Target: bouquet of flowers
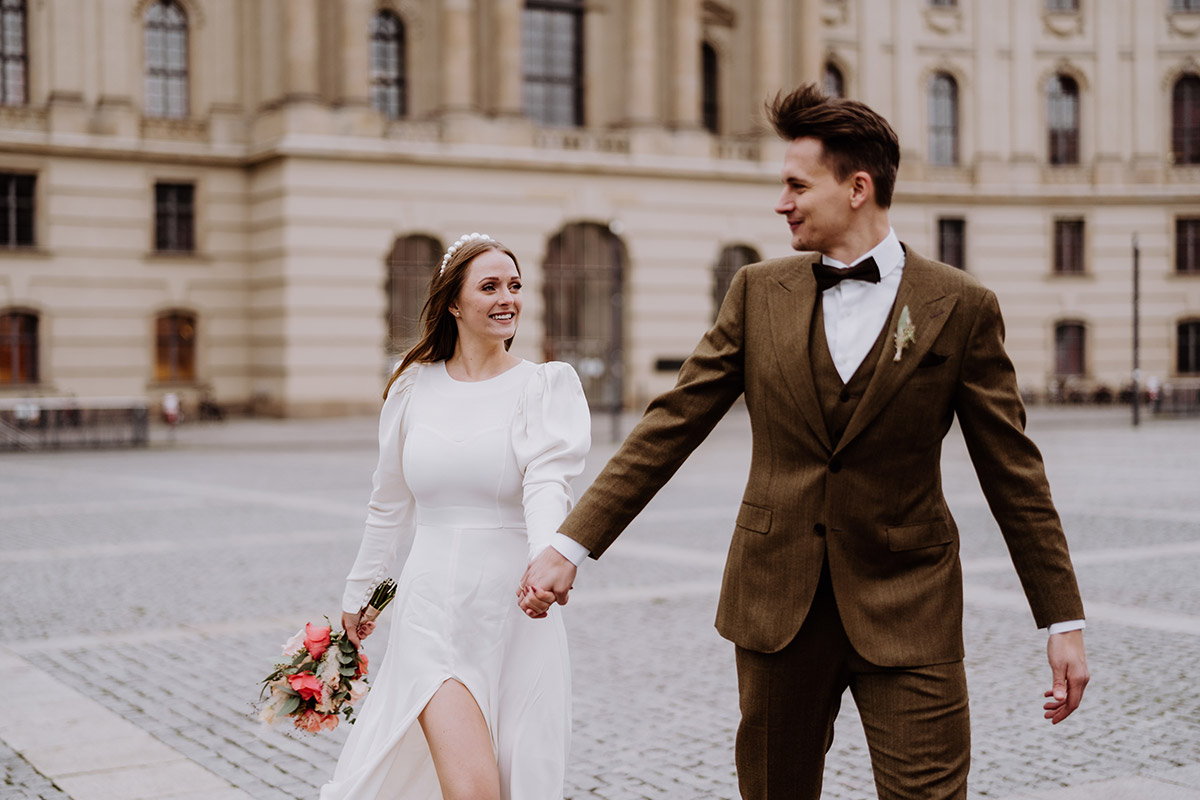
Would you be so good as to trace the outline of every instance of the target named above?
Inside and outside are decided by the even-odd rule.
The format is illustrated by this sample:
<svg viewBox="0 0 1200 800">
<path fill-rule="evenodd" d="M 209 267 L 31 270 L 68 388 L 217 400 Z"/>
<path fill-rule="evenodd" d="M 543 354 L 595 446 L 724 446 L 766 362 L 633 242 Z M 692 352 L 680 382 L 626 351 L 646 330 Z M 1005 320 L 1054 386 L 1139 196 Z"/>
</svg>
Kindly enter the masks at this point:
<svg viewBox="0 0 1200 800">
<path fill-rule="evenodd" d="M 261 702 L 269 692 L 270 697 L 259 713 L 258 718 L 271 725 L 283 717 L 291 717 L 296 728 L 313 733 L 336 728 L 341 714 L 352 725 L 354 710 L 353 705 L 367 693 L 367 657 L 356 648 L 344 631 L 334 632 L 331 625 L 319 626 L 308 623 L 284 644 L 282 654 L 287 660 L 275 664 L 273 671 L 262 680 Z M 390 577 L 376 588 L 362 614 L 363 622 L 373 622 L 394 597 L 397 585 Z"/>
</svg>

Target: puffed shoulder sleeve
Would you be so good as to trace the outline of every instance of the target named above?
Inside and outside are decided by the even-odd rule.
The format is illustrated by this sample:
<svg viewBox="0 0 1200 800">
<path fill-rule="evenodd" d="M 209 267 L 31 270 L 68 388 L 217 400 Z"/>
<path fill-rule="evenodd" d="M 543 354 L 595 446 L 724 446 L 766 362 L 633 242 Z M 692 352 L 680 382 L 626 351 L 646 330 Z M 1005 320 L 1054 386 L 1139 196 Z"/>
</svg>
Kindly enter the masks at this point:
<svg viewBox="0 0 1200 800">
<path fill-rule="evenodd" d="M 412 528 L 414 500 L 404 476 L 401 462 L 403 439 L 401 424 L 410 400 L 412 387 L 420 365 L 412 365 L 391 386 L 381 412 L 379 430 L 379 459 L 373 478 L 373 485 L 364 532 L 357 557 L 348 576 L 342 602 L 342 610 L 354 614 L 364 606 L 375 586 L 385 578 L 395 559 L 399 540 Z"/>
<path fill-rule="evenodd" d="M 574 502 L 570 481 L 581 473 L 590 444 L 591 425 L 588 404 L 578 377 L 570 365 L 560 362 L 550 362 L 539 366 L 525 387 L 516 411 L 513 435 L 513 448 L 523 475 L 523 501 L 531 559 L 547 546 Z"/>
</svg>

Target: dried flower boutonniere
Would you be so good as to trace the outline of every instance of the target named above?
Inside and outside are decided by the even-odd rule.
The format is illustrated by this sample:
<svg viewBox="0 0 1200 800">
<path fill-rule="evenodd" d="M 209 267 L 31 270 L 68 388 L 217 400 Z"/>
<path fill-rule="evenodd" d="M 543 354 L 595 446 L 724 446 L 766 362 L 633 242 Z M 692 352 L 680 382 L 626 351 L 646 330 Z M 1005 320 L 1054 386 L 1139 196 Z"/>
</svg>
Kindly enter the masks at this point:
<svg viewBox="0 0 1200 800">
<path fill-rule="evenodd" d="M 893 361 L 901 361 L 901 356 L 905 347 L 913 343 L 915 339 L 915 327 L 912 323 L 908 306 L 903 307 L 899 317 L 896 332 L 894 338 L 896 350 Z"/>
</svg>

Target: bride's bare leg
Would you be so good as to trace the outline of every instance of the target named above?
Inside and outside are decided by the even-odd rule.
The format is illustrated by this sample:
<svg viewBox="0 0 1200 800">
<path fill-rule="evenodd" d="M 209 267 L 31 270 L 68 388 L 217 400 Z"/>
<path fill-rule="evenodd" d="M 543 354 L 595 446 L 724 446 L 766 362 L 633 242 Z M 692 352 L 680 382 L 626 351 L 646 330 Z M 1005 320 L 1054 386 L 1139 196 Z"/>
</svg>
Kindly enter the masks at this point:
<svg viewBox="0 0 1200 800">
<path fill-rule="evenodd" d="M 420 714 L 419 720 L 431 752 L 444 800 L 500 800 L 498 767 L 485 720 L 473 696 L 461 682 L 451 679 L 443 683 Z"/>
</svg>

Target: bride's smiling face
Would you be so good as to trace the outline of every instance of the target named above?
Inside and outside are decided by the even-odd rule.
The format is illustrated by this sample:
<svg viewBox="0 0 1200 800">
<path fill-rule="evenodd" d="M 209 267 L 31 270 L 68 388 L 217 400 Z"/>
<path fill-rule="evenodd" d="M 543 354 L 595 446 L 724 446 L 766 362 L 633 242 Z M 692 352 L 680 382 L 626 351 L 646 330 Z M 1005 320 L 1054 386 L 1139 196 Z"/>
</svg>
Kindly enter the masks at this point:
<svg viewBox="0 0 1200 800">
<path fill-rule="evenodd" d="M 508 255 L 498 249 L 489 249 L 476 256 L 469 265 L 458 297 L 449 307 L 455 317 L 460 338 L 468 338 L 502 342 L 515 336 L 522 304 L 520 275 L 515 263 Z"/>
</svg>

